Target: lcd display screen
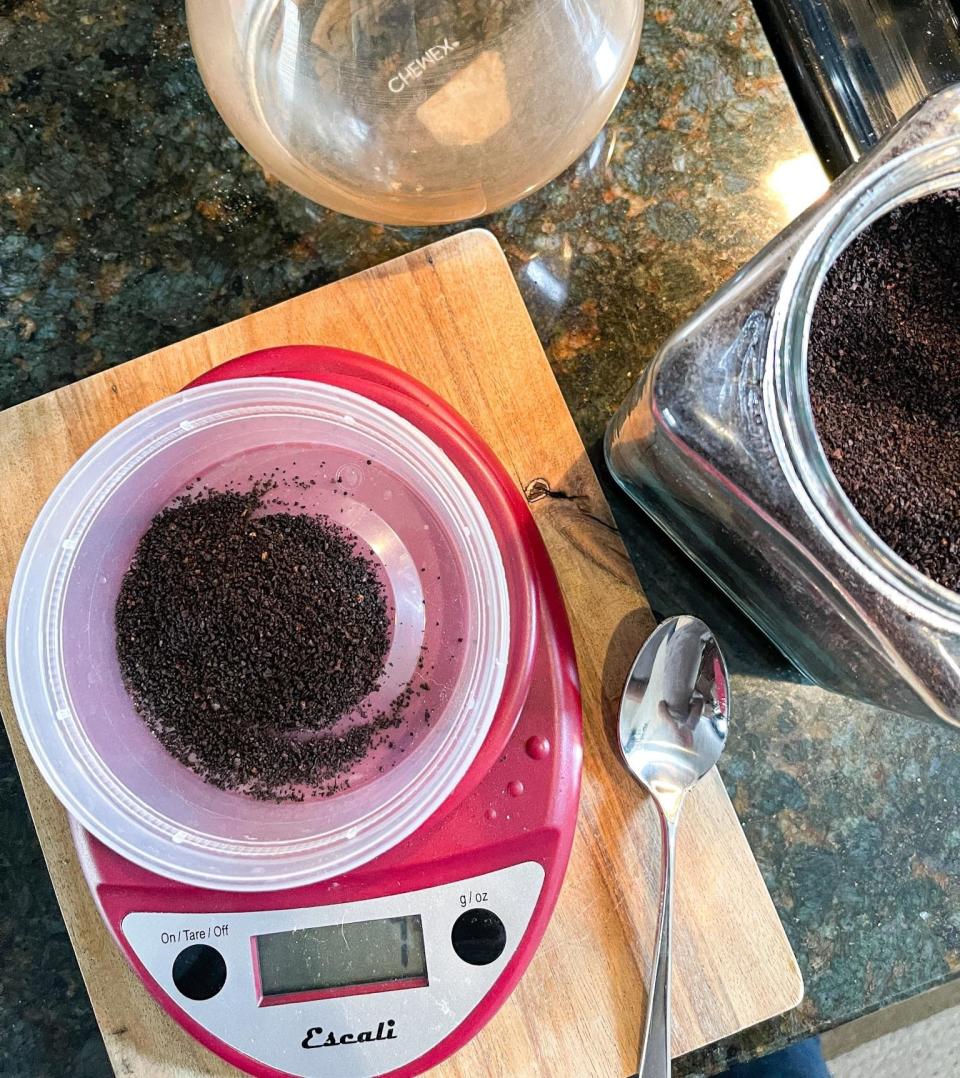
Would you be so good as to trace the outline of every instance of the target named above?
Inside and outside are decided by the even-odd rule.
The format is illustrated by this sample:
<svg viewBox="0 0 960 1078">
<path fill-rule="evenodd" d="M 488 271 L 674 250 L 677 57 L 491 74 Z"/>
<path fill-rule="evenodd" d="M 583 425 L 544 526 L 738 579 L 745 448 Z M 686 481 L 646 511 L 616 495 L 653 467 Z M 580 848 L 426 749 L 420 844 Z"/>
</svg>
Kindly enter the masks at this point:
<svg viewBox="0 0 960 1078">
<path fill-rule="evenodd" d="M 261 935 L 254 938 L 258 961 L 261 992 L 264 998 L 341 989 L 359 989 L 367 986 L 414 987 L 427 984 L 427 968 L 421 916 L 408 916 L 330 925 Z"/>
</svg>

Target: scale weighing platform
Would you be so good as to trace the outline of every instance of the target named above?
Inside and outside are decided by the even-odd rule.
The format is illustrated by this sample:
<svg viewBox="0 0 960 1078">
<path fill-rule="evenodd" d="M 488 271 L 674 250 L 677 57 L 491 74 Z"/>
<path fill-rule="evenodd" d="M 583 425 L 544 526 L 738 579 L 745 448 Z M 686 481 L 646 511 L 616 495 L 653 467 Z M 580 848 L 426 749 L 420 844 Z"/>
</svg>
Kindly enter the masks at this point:
<svg viewBox="0 0 960 1078">
<path fill-rule="evenodd" d="M 510 581 L 529 598 L 528 645 L 512 655 L 490 731 L 448 797 L 417 827 L 379 855 L 334 876 L 293 886 L 214 889 L 157 872 L 112 849 L 72 816 L 74 838 L 85 876 L 107 926 L 146 987 L 168 1013 L 208 1049 L 252 1075 L 353 1078 L 414 1076 L 441 1062 L 479 1031 L 505 1000 L 528 965 L 543 935 L 561 887 L 575 827 L 582 755 L 580 703 L 572 641 L 553 567 L 523 498 L 474 432 L 427 388 L 380 362 L 338 350 L 294 347 L 256 353 L 217 367 L 193 385 L 253 377 L 306 379 L 344 388 L 401 408 L 407 400 L 412 423 L 423 417 L 434 440 L 466 476 L 495 529 L 505 567 L 523 565 L 523 581 Z"/>
</svg>

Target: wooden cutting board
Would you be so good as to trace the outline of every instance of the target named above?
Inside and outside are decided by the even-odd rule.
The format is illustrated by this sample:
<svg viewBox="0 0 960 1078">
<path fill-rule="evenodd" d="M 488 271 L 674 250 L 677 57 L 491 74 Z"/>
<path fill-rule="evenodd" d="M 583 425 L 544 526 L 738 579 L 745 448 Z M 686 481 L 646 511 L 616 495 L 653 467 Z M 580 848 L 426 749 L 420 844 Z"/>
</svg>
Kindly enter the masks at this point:
<svg viewBox="0 0 960 1078">
<path fill-rule="evenodd" d="M 81 381 L 0 414 L 0 460 L 7 462 L 0 500 L 0 598 L 5 616 L 13 572 L 29 528 L 54 485 L 87 446 L 132 412 L 178 389 L 212 365 L 251 350 L 291 343 L 330 344 L 382 357 L 430 385 L 468 419 L 496 452 L 527 497 L 560 577 L 575 637 L 584 703 L 585 772 L 578 831 L 563 892 L 544 941 L 515 993 L 481 1034 L 432 1074 L 446 1078 L 619 1078 L 633 1070 L 656 917 L 658 838 L 653 809 L 621 768 L 607 741 L 627 669 L 653 621 L 587 456 L 499 247 L 492 235 L 477 229 Z M 724 787 L 714 771 L 688 800 L 680 832 L 675 936 L 674 1049 L 678 1056 L 797 1005 L 803 993 L 798 967 Z M 13 712 L 4 667 L 0 703 L 37 831 L 112 1063 L 119 1075 L 218 1076 L 238 1073 L 194 1042 L 154 1003 L 108 936 L 82 878 L 69 834 L 67 817 L 29 759 Z"/>
</svg>

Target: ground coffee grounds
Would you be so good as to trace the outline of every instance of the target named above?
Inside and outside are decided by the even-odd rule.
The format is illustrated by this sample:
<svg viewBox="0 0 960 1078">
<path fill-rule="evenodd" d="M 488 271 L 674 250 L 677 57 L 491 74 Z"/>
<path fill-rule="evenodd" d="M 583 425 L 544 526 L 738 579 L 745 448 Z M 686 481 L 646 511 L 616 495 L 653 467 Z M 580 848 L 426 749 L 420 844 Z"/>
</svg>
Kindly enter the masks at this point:
<svg viewBox="0 0 960 1078">
<path fill-rule="evenodd" d="M 166 749 L 212 784 L 266 799 L 303 798 L 304 787 L 321 794 L 333 793 L 349 781 L 348 772 L 401 717 L 413 691 L 408 687 L 385 713 L 363 716 L 344 730 L 329 732 L 341 717 L 355 711 L 380 682 L 389 643 L 387 602 L 371 561 L 356 551 L 348 534 L 324 517 L 265 511 L 266 484 L 245 493 L 206 491 L 185 496 L 159 514 L 141 539 L 121 586 L 115 616 L 117 652 L 124 681 L 137 709 Z"/>
<path fill-rule="evenodd" d="M 871 225 L 839 256 L 826 278 L 813 313 L 809 342 L 809 385 L 817 431 L 839 483 L 865 520 L 901 557 L 944 586 L 960 592 L 960 190 L 953 190 L 904 205 Z"/>
</svg>

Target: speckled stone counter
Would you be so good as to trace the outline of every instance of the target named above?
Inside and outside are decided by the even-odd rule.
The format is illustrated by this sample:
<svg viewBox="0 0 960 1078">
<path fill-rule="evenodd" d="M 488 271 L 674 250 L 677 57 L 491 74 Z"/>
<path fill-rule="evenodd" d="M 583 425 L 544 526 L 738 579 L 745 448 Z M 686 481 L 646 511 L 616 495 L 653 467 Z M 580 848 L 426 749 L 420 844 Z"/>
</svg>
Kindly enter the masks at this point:
<svg viewBox="0 0 960 1078">
<path fill-rule="evenodd" d="M 205 96 L 189 50 L 181 7 L 170 0 L 120 0 L 108 5 L 84 5 L 72 0 L 0 0 L 0 407 L 11 404 L 421 245 L 449 230 L 389 230 L 326 213 L 267 179 L 230 137 Z M 747 0 L 677 0 L 648 8 L 643 44 L 630 85 L 607 129 L 581 161 L 540 193 L 486 221 L 504 246 L 582 434 L 595 453 L 605 421 L 662 340 L 815 194 L 822 179 Z M 946 980 L 960 969 L 960 736 L 854 705 L 803 684 L 766 642 L 610 485 L 612 502 L 656 613 L 696 612 L 715 626 L 735 670 L 736 722 L 721 770 L 804 971 L 808 994 L 798 1011 L 679 1062 L 675 1074 L 713 1073 L 732 1058 L 761 1053 Z M 0 756 L 0 942 L 0 1072 L 9 1076 L 98 1078 L 109 1070 L 7 751 Z"/>
</svg>

